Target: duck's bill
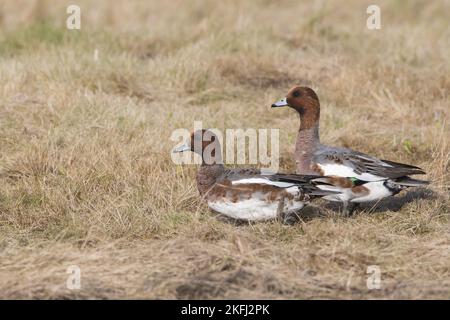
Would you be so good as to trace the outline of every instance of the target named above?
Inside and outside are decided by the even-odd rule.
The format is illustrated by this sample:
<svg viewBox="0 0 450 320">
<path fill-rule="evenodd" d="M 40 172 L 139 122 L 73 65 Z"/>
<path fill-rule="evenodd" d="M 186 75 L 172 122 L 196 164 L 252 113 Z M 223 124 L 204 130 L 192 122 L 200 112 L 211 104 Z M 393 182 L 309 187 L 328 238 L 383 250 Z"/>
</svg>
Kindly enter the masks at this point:
<svg viewBox="0 0 450 320">
<path fill-rule="evenodd" d="M 174 153 L 178 153 L 186 151 L 190 151 L 191 149 L 189 145 L 185 144 L 179 146 L 175 148 L 174 148 L 172 152 Z"/>
<path fill-rule="evenodd" d="M 280 107 L 288 106 L 288 104 L 286 98 L 284 98 L 280 100 L 274 103 L 273 103 L 271 107 L 273 108 Z"/>
</svg>

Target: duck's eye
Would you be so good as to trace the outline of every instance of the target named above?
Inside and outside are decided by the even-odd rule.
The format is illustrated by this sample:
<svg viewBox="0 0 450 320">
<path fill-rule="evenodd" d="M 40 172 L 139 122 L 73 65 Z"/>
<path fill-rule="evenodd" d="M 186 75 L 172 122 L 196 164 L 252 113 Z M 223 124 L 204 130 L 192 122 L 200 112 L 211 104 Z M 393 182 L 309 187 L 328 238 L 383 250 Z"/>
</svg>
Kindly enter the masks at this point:
<svg viewBox="0 0 450 320">
<path fill-rule="evenodd" d="M 299 91 L 294 91 L 293 94 L 294 97 L 300 97 L 300 95 L 301 95 Z"/>
</svg>

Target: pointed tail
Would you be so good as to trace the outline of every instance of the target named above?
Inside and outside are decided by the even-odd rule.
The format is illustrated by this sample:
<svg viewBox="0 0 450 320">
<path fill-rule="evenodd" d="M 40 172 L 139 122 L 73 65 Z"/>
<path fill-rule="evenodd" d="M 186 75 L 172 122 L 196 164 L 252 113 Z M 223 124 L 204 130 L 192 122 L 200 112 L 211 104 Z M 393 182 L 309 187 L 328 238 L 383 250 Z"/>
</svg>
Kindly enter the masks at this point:
<svg viewBox="0 0 450 320">
<path fill-rule="evenodd" d="M 404 187 L 418 187 L 425 186 L 430 184 L 430 181 L 414 179 L 407 176 L 406 176 L 390 180 L 392 184 Z"/>
</svg>

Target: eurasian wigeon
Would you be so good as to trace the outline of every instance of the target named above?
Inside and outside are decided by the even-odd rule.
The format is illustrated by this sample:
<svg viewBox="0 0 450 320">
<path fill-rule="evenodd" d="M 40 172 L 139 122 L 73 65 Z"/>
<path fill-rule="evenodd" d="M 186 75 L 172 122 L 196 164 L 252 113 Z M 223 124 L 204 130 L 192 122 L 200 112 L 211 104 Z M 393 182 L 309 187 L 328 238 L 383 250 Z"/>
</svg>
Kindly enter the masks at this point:
<svg viewBox="0 0 450 320">
<path fill-rule="evenodd" d="M 335 176 L 336 182 L 338 181 L 342 187 L 346 187 L 345 192 L 334 195 L 326 196 L 325 199 L 333 201 L 342 201 L 344 205 L 343 211 L 346 215 L 350 215 L 358 204 L 381 199 L 396 194 L 409 187 L 416 187 L 429 184 L 429 182 L 410 178 L 409 175 L 420 174 L 426 174 L 421 168 L 414 166 L 376 158 L 366 154 L 342 147 L 332 147 L 321 144 L 319 133 L 320 105 L 317 94 L 309 87 L 296 86 L 290 90 L 285 98 L 273 104 L 272 108 L 288 106 L 294 109 L 300 115 L 300 126 L 295 147 L 296 174 L 313 174 L 327 176 Z M 361 180 L 369 182 L 367 183 L 361 182 Z"/>
<path fill-rule="evenodd" d="M 325 180 L 315 181 L 315 178 L 324 179 L 324 177 L 282 174 L 263 175 L 259 169 L 251 168 L 228 169 L 223 166 L 220 143 L 215 134 L 208 130 L 199 130 L 192 133 L 189 139 L 182 145 L 174 149 L 173 152 L 192 151 L 202 156 L 202 163 L 196 177 L 199 193 L 207 202 L 210 209 L 235 219 L 251 221 L 274 219 L 278 218 L 281 222 L 289 224 L 297 220 L 296 212 L 301 209 L 313 198 L 335 194 L 340 190 L 321 190 L 320 187 L 329 187 L 329 182 Z"/>
</svg>

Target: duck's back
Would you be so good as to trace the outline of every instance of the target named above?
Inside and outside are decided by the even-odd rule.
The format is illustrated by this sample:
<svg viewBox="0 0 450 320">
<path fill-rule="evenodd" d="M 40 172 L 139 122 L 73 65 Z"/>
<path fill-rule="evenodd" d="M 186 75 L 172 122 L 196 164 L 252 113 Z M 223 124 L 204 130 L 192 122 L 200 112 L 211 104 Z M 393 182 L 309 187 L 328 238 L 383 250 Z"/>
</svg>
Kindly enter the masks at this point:
<svg viewBox="0 0 450 320">
<path fill-rule="evenodd" d="M 320 145 L 315 152 L 312 161 L 320 168 L 322 175 L 333 175 L 345 177 L 352 177 L 366 181 L 377 181 L 387 179 L 393 179 L 415 174 L 424 174 L 425 172 L 418 167 L 409 165 L 386 160 L 382 160 L 372 156 L 346 148 L 336 147 L 332 147 L 324 145 Z"/>
</svg>

